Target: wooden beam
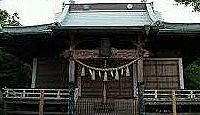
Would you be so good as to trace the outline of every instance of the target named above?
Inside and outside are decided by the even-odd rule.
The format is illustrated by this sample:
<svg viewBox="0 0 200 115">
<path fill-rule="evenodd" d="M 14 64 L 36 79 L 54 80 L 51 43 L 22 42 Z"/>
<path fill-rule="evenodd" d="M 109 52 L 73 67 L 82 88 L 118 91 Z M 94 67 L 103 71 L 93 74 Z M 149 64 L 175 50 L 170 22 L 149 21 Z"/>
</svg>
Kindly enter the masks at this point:
<svg viewBox="0 0 200 115">
<path fill-rule="evenodd" d="M 182 58 L 179 58 L 179 64 L 178 62 L 179 66 L 179 75 L 180 85 L 180 89 L 184 89 L 184 84 L 183 71 Z"/>
<path fill-rule="evenodd" d="M 73 54 L 71 54 L 73 52 L 69 50 L 65 50 L 65 52 L 63 54 L 65 58 L 69 58 L 72 55 L 73 55 L 73 58 L 78 59 L 101 59 L 106 57 L 101 57 L 99 53 L 99 50 L 74 50 Z M 112 55 L 108 58 L 117 59 L 129 60 L 138 58 L 140 56 L 140 52 L 137 50 L 123 50 L 111 49 L 111 53 Z"/>
<path fill-rule="evenodd" d="M 37 71 L 37 58 L 33 58 L 33 65 L 32 69 L 33 67 L 32 72 L 32 77 L 31 88 L 35 88 L 36 83 Z"/>
</svg>

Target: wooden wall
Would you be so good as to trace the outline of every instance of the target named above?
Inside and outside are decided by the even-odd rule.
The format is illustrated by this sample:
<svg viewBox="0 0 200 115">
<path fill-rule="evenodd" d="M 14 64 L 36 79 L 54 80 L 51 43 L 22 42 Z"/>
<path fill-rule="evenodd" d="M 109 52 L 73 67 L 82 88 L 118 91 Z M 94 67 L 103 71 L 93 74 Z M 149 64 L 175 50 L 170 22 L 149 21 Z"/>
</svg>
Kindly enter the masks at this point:
<svg viewBox="0 0 200 115">
<path fill-rule="evenodd" d="M 180 89 L 184 88 L 182 66 L 181 58 L 144 58 L 143 63 L 143 75 L 142 79 L 145 83 L 145 89 Z M 38 58 L 36 84 L 36 88 L 66 88 L 68 82 L 67 77 L 68 79 L 68 63 L 64 62 L 63 60 L 51 58 Z M 116 81 L 111 76 L 108 72 L 108 80 L 106 83 L 106 92 L 108 98 L 129 98 L 136 94 L 136 90 L 137 80 L 139 80 L 139 73 L 138 64 L 140 63 L 136 63 L 128 69 L 130 69 L 131 76 L 129 77 L 124 76 L 120 76 L 120 80 Z M 103 97 L 103 78 L 99 78 L 98 73 L 96 73 L 96 80 L 91 80 L 91 76 L 87 69 L 86 76 L 82 77 L 80 76 L 81 66 L 78 64 L 76 64 L 76 82 L 81 91 L 80 95 L 83 97 Z M 122 62 L 117 62 L 121 65 L 129 63 L 124 61 Z M 91 66 L 95 65 L 93 61 L 88 61 L 92 64 Z M 101 65 L 102 62 L 97 62 Z"/>
<path fill-rule="evenodd" d="M 145 89 L 180 89 L 184 87 L 183 84 L 183 78 L 181 58 L 146 58 L 144 61 L 144 69 L 143 67 L 144 72 L 143 74 L 145 85 Z"/>
<path fill-rule="evenodd" d="M 144 58 L 143 63 L 136 63 L 130 68 L 131 76 L 129 77 L 124 76 L 120 76 L 120 80 L 119 81 L 113 80 L 109 74 L 108 80 L 110 80 L 106 82 L 106 87 L 107 97 L 110 98 L 131 98 L 135 96 L 136 96 L 136 91 L 137 81 L 140 80 L 144 80 L 145 89 L 183 89 L 184 87 L 183 75 L 182 64 L 182 59 L 180 58 Z M 81 96 L 84 97 L 103 97 L 103 82 L 102 78 L 96 77 L 96 80 L 92 81 L 89 73 L 86 73 L 86 76 L 82 77 L 80 77 L 81 79 L 81 84 L 79 88 L 81 88 Z M 143 74 L 141 74 L 139 68 L 139 64 L 143 64 Z M 143 75 L 143 77 L 139 77 L 139 75 Z M 98 76 L 98 74 L 95 75 Z"/>
<path fill-rule="evenodd" d="M 66 73 L 68 69 L 67 70 L 67 65 L 64 61 L 60 59 L 50 58 L 38 58 L 37 70 L 36 87 L 37 88 L 66 88 L 67 80 L 67 76 L 68 74 Z"/>
</svg>

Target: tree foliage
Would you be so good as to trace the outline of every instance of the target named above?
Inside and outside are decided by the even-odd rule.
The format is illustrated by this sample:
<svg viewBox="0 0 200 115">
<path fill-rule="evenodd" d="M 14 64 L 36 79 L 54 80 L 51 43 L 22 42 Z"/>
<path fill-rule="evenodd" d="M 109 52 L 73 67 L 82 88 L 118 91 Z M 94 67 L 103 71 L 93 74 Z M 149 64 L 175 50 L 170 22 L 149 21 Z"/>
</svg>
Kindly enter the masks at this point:
<svg viewBox="0 0 200 115">
<path fill-rule="evenodd" d="M 200 0 L 174 0 L 179 4 L 184 4 L 186 6 L 192 6 L 194 10 L 195 11 L 196 11 L 200 12 Z"/>
<path fill-rule="evenodd" d="M 30 67 L 20 60 L 14 55 L 10 54 L 4 50 L 0 48 L 0 88 L 5 86 L 9 88 L 23 88 L 29 84 L 30 82 L 30 69 L 31 71 Z M 0 8 L 0 24 L 2 27 L 9 26 L 20 26 L 21 24 L 15 19 L 19 19 L 18 15 L 19 14 L 15 13 L 11 16 L 6 12 L 8 11 L 2 10 Z"/>
<path fill-rule="evenodd" d="M 30 81 L 30 77 L 31 73 L 30 71 L 30 67 L 21 61 L 15 56 L 11 54 L 7 53 L 4 51 L 0 50 L 0 83 L 1 87 L 5 87 L 5 86 L 9 88 L 22 88 L 28 85 L 29 85 Z"/>
<path fill-rule="evenodd" d="M 5 10 L 0 9 L 0 23 L 2 27 L 9 26 L 20 26 L 21 25 L 19 21 L 16 20 L 19 19 L 18 13 L 16 13 L 16 12 L 12 14 L 12 16 Z"/>
<path fill-rule="evenodd" d="M 200 89 L 200 58 L 198 58 L 198 59 L 194 61 L 186 67 L 184 71 L 185 79 L 185 84 L 188 89 Z"/>
</svg>

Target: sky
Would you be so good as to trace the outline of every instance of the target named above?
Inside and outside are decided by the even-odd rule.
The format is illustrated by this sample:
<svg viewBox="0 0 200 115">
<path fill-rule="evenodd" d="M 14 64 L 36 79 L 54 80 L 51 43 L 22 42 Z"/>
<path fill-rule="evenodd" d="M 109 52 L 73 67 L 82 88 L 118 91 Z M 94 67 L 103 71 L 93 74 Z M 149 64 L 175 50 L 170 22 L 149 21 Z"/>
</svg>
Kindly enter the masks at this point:
<svg viewBox="0 0 200 115">
<path fill-rule="evenodd" d="M 28 26 L 35 25 L 46 24 L 54 22 L 54 14 L 61 11 L 63 1 L 67 2 L 68 4 L 68 0 L 0 0 L 0 9 L 4 9 L 8 11 L 11 14 L 15 12 L 19 14 L 20 19 L 20 23 L 24 26 Z M 161 12 L 163 18 L 165 22 L 178 23 L 200 23 L 200 13 L 192 12 L 192 8 L 190 7 L 185 7 L 182 5 L 176 5 L 176 3 L 172 0 L 148 0 L 148 2 L 154 2 L 155 10 Z M 127 3 L 135 2 L 139 2 L 142 0 L 76 0 L 76 3 L 123 3 L 129 2 Z"/>
</svg>

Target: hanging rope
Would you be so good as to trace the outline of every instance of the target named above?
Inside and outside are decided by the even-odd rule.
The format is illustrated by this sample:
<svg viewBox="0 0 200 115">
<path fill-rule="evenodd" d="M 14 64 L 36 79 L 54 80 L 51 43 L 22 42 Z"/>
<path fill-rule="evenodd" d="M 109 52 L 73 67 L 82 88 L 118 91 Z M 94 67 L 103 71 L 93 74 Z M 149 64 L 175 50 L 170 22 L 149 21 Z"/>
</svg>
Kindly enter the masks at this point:
<svg viewBox="0 0 200 115">
<path fill-rule="evenodd" d="M 89 68 L 87 69 L 91 69 L 97 71 L 108 71 L 119 70 L 125 68 L 126 68 L 141 58 L 138 58 L 134 60 L 127 64 L 123 65 L 119 67 L 113 68 L 100 68 L 94 67 L 87 65 L 76 59 L 74 59 L 75 61 L 84 67 Z"/>
</svg>

